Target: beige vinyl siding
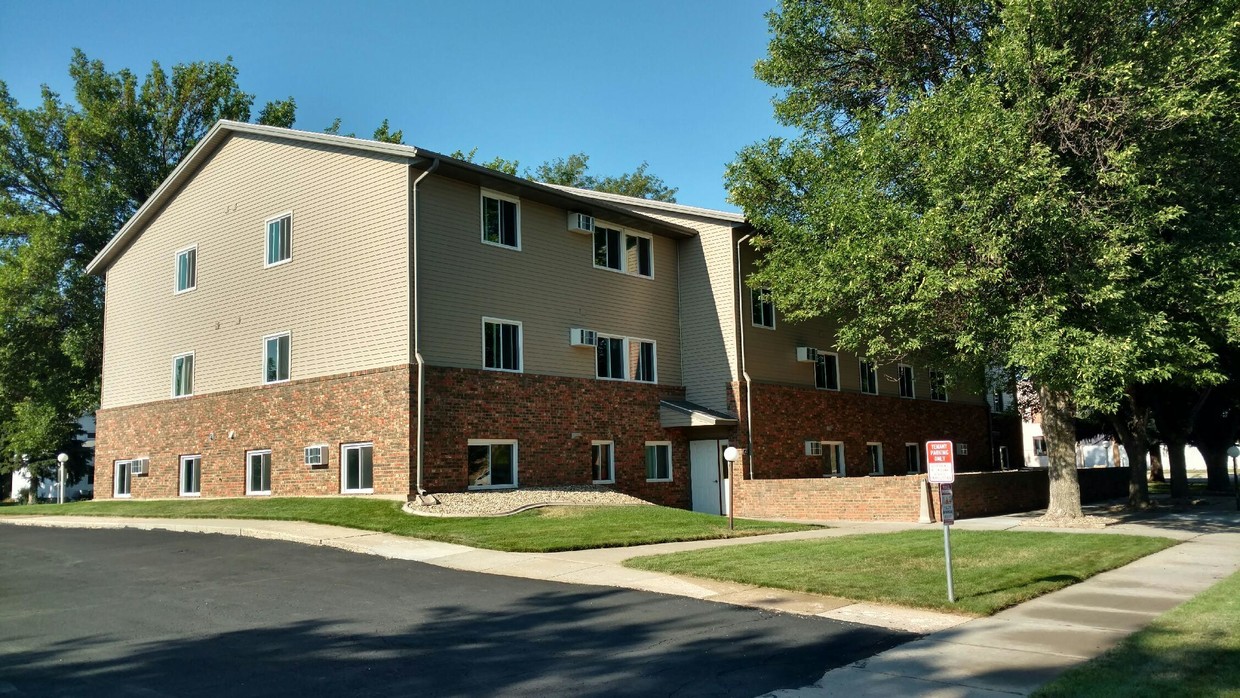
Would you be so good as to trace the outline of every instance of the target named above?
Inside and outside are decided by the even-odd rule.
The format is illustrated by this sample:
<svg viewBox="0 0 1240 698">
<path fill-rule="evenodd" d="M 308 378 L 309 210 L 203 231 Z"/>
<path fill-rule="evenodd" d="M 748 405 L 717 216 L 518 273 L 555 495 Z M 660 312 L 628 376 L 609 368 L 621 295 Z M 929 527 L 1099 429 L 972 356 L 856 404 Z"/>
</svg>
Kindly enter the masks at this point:
<svg viewBox="0 0 1240 698">
<path fill-rule="evenodd" d="M 172 355 L 195 351 L 195 394 L 262 385 L 263 337 L 286 331 L 291 333 L 291 380 L 408 363 L 407 187 L 406 168 L 400 158 L 358 154 L 335 147 L 296 145 L 270 137 L 233 135 L 212 155 L 108 270 L 102 407 L 107 408 L 169 398 Z M 265 269 L 266 219 L 292 211 L 292 261 Z M 197 243 L 197 290 L 174 295 L 174 253 Z"/>
<path fill-rule="evenodd" d="M 743 312 L 740 325 L 745 333 L 746 367 L 753 381 L 815 386 L 815 364 L 796 361 L 796 347 L 811 347 L 838 354 L 840 389 L 845 392 L 860 392 L 860 375 L 859 358 L 856 354 L 839 350 L 835 347 L 836 325 L 830 318 L 816 318 L 799 322 L 790 322 L 776 309 L 774 330 L 752 325 L 750 287 L 746 284 L 743 289 Z M 899 397 L 898 364 L 879 364 L 878 369 L 878 395 Z M 914 363 L 914 392 L 917 399 L 930 399 L 928 367 Z M 977 392 L 959 384 L 949 388 L 949 401 L 980 404 L 985 401 Z M 753 270 L 752 249 L 747 246 L 741 253 L 745 277 Z"/>
<path fill-rule="evenodd" d="M 680 346 L 677 295 L 677 246 L 671 239 L 653 236 L 654 279 L 594 268 L 592 236 L 567 231 L 567 211 L 523 200 L 520 204 L 520 251 L 481 243 L 480 187 L 432 174 L 419 185 L 418 225 L 421 352 L 431 366 L 482 368 L 482 317 L 522 322 L 523 369 L 526 373 L 594 378 L 596 352 L 591 348 L 569 346 L 570 327 L 581 327 L 602 333 L 656 341 L 657 382 L 680 386 Z"/>
</svg>

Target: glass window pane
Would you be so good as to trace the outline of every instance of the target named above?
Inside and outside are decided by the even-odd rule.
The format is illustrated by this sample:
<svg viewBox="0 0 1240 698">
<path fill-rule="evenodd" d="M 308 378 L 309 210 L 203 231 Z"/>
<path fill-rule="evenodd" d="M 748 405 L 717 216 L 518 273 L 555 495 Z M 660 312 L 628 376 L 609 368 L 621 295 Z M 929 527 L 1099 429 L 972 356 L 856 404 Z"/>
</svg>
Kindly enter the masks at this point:
<svg viewBox="0 0 1240 698">
<path fill-rule="evenodd" d="M 609 370 L 609 377 L 619 379 L 625 379 L 624 340 L 620 338 L 610 338 L 608 341 L 610 345 L 609 352 L 610 365 Z"/>
<path fill-rule="evenodd" d="M 520 369 L 520 327 L 516 325 L 512 325 L 504 324 L 502 328 L 504 343 L 504 359 L 503 368 L 516 371 Z"/>
<path fill-rule="evenodd" d="M 618 270 L 622 269 L 621 243 L 620 239 L 621 235 L 620 231 L 614 230 L 607 230 L 607 243 L 608 267 L 614 269 Z"/>
<path fill-rule="evenodd" d="M 196 249 L 191 249 L 186 253 L 187 257 L 187 279 L 186 288 L 193 287 L 196 285 Z"/>
<path fill-rule="evenodd" d="M 278 259 L 279 233 L 279 225 L 278 221 L 272 221 L 268 223 L 267 244 L 267 264 L 274 264 Z"/>
<path fill-rule="evenodd" d="M 490 473 L 490 445 L 469 445 L 468 450 L 468 484 L 472 486 L 483 486 L 491 484 Z"/>
<path fill-rule="evenodd" d="M 289 379 L 290 356 L 290 337 L 286 335 L 278 338 L 279 350 L 279 380 L 285 380 Z"/>
<path fill-rule="evenodd" d="M 518 246 L 517 228 L 517 206 L 514 202 L 506 201 L 500 201 L 501 215 L 501 240 L 502 244 L 514 247 Z"/>
<path fill-rule="evenodd" d="M 637 272 L 639 268 L 638 251 L 638 242 L 640 238 L 636 236 L 625 235 L 625 266 L 626 270 L 632 273 Z"/>
<path fill-rule="evenodd" d="M 607 229 L 599 227 L 595 229 L 594 238 L 594 245 L 595 249 L 594 256 L 594 265 L 602 267 L 608 267 L 607 244 Z"/>
<path fill-rule="evenodd" d="M 278 372 L 277 360 L 278 350 L 278 343 L 275 337 L 266 341 L 264 361 L 265 365 L 265 381 L 270 382 L 277 380 Z"/>
<path fill-rule="evenodd" d="M 361 488 L 366 489 L 373 489 L 373 448 L 370 446 L 364 446 L 359 448 L 360 462 L 360 480 Z"/>
<path fill-rule="evenodd" d="M 491 444 L 491 466 L 490 481 L 492 485 L 515 485 L 515 462 L 512 444 Z"/>
<path fill-rule="evenodd" d="M 499 200 L 487 197 L 483 197 L 483 229 L 484 239 L 489 242 L 499 243 L 501 238 L 500 224 Z"/>
<path fill-rule="evenodd" d="M 657 479 L 657 447 L 650 445 L 646 445 L 646 475 L 647 479 Z"/>
<path fill-rule="evenodd" d="M 636 270 L 640 275 L 649 277 L 653 275 L 652 250 L 652 239 L 642 237 L 638 239 L 638 264 Z"/>
<path fill-rule="evenodd" d="M 347 448 L 345 451 L 345 475 L 346 477 L 345 490 L 355 490 L 361 488 L 360 479 L 360 453 L 358 448 Z"/>
</svg>

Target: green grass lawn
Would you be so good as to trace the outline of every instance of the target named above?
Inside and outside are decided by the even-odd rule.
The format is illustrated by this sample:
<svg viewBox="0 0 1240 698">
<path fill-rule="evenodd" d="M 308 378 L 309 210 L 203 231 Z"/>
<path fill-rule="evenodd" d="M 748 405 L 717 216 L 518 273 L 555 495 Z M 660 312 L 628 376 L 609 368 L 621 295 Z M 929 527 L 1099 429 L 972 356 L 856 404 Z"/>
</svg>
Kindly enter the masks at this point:
<svg viewBox="0 0 1240 698">
<path fill-rule="evenodd" d="M 433 518 L 403 514 L 397 501 L 356 498 L 254 498 L 248 499 L 77 502 L 60 505 L 0 506 L 0 515 L 67 515 L 294 520 L 343 526 L 505 551 L 544 552 L 605 547 L 617 547 L 664 542 L 748 536 L 807 529 L 811 526 L 756 521 L 736 520 L 736 531 L 729 531 L 726 518 L 657 506 L 585 507 L 555 507 L 536 509 L 511 516 L 480 518 Z"/>
<path fill-rule="evenodd" d="M 836 596 L 848 599 L 985 615 L 1080 581 L 1175 544 L 1164 538 L 1093 534 L 957 531 L 952 536 L 956 604 L 947 602 L 942 532 L 936 529 L 803 541 L 761 543 L 630 559 L 624 564 L 636 568 Z"/>
<path fill-rule="evenodd" d="M 1106 654 L 1070 671 L 1035 693 L 1036 697 L 1082 696 L 1089 697 L 1240 696 L 1240 574 L 1235 574 L 1197 597 L 1165 614 Z"/>
</svg>

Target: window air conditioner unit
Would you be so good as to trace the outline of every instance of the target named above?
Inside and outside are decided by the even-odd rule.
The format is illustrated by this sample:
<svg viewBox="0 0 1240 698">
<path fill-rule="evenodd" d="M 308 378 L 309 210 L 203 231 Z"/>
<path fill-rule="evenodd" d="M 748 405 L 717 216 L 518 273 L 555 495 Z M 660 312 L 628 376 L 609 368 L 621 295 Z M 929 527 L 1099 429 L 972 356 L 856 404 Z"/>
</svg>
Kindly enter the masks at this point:
<svg viewBox="0 0 1240 698">
<path fill-rule="evenodd" d="M 797 347 L 797 361 L 802 362 L 815 363 L 818 357 L 818 349 L 811 347 Z"/>
<path fill-rule="evenodd" d="M 822 456 L 822 446 L 820 441 L 808 440 L 804 442 L 805 450 L 805 455 L 810 456 Z"/>
<path fill-rule="evenodd" d="M 967 443 L 959 442 L 956 445 L 956 449 L 957 455 L 968 455 L 968 447 Z"/>
<path fill-rule="evenodd" d="M 321 445 L 317 446 L 309 446 L 304 448 L 304 465 L 312 467 L 326 465 L 327 463 L 327 447 Z"/>
<path fill-rule="evenodd" d="M 147 476 L 149 473 L 149 459 L 138 459 L 130 462 L 130 471 L 131 475 Z"/>
<path fill-rule="evenodd" d="M 579 328 L 570 328 L 570 346 L 584 346 L 593 347 L 597 345 L 597 333 L 591 330 Z"/>
<path fill-rule="evenodd" d="M 575 232 L 589 234 L 594 233 L 595 228 L 594 217 L 587 214 L 570 212 L 568 215 L 568 230 Z"/>
</svg>

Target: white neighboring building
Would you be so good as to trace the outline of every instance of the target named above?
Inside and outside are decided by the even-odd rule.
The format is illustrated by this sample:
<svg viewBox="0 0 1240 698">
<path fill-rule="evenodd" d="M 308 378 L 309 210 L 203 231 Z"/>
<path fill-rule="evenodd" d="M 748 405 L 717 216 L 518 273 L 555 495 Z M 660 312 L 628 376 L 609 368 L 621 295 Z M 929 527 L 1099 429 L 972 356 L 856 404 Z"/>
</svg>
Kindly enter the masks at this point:
<svg viewBox="0 0 1240 698">
<path fill-rule="evenodd" d="M 94 485 L 93 462 L 87 473 L 78 482 L 65 482 L 64 501 L 70 501 L 84 493 L 93 493 Z M 78 419 L 79 429 L 84 432 L 83 447 L 93 452 L 95 441 L 95 419 L 92 414 Z M 23 491 L 29 487 L 31 478 L 28 469 L 22 468 L 12 472 L 12 497 L 17 500 Z M 59 499 L 59 481 L 55 477 L 42 479 L 38 485 L 37 498 L 55 500 Z"/>
<path fill-rule="evenodd" d="M 1095 441 L 1082 441 L 1077 444 L 1077 465 L 1082 468 L 1105 467 L 1127 467 L 1129 463 L 1126 451 L 1112 439 L 1102 438 Z M 1040 422 L 1022 421 L 1022 433 L 1025 467 L 1047 467 L 1048 463 Z M 1185 450 L 1187 469 L 1190 473 L 1199 472 L 1203 477 L 1206 470 L 1204 458 L 1195 447 L 1187 446 Z M 1165 444 L 1160 446 L 1164 470 L 1169 466 L 1169 453 L 1168 448 Z"/>
</svg>

